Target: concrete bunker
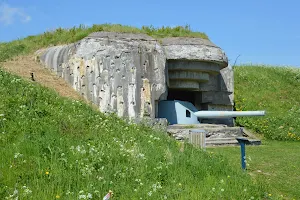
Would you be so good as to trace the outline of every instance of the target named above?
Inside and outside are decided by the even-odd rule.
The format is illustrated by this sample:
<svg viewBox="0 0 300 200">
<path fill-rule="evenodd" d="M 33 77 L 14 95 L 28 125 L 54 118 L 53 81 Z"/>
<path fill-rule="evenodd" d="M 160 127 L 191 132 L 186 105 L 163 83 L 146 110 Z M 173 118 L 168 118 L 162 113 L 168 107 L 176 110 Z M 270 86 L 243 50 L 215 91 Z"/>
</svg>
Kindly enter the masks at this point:
<svg viewBox="0 0 300 200">
<path fill-rule="evenodd" d="M 165 38 L 162 43 L 166 54 L 167 87 L 167 101 L 177 101 L 177 104 L 184 104 L 181 102 L 189 102 L 194 106 L 193 109 L 186 109 L 185 113 L 180 114 L 187 117 L 186 123 L 194 123 L 194 120 L 189 120 L 188 118 L 190 112 L 194 112 L 195 109 L 200 110 L 223 110 L 232 111 L 233 101 L 233 71 L 228 65 L 227 58 L 221 49 L 209 41 L 196 38 Z M 233 125 L 233 119 L 203 119 L 200 121 L 207 123 L 220 123 L 229 125 Z M 161 115 L 158 117 L 166 117 L 165 115 Z M 166 102 L 161 104 L 166 104 Z"/>
<path fill-rule="evenodd" d="M 197 38 L 167 38 L 158 41 L 151 37 L 143 34 L 115 33 L 110 32 L 96 32 L 73 44 L 52 47 L 37 52 L 41 62 L 64 79 L 86 98 L 98 106 L 101 112 L 115 112 L 119 116 L 139 119 L 144 117 L 153 119 L 162 117 L 162 111 L 172 113 L 166 108 L 186 106 L 190 109 L 184 111 L 183 116 L 194 119 L 193 114 L 196 110 L 224 110 L 231 111 L 233 106 L 233 71 L 228 65 L 227 57 L 221 49 L 208 40 Z M 221 123 L 229 125 L 233 125 L 232 119 L 207 119 L 205 123 Z M 172 106 L 166 106 L 165 102 L 171 102 Z M 186 123 L 179 120 L 175 123 Z"/>
</svg>

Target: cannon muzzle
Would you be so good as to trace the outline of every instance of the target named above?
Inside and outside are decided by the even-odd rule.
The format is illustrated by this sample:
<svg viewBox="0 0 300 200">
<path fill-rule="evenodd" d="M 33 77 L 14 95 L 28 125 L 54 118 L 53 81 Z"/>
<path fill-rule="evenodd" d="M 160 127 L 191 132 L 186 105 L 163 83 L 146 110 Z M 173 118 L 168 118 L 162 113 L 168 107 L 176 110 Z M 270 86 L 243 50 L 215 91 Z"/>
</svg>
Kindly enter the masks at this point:
<svg viewBox="0 0 300 200">
<path fill-rule="evenodd" d="M 203 118 L 207 119 L 214 118 L 224 118 L 241 117 L 258 116 L 265 116 L 265 111 L 198 111 L 193 114 L 199 118 Z"/>
</svg>

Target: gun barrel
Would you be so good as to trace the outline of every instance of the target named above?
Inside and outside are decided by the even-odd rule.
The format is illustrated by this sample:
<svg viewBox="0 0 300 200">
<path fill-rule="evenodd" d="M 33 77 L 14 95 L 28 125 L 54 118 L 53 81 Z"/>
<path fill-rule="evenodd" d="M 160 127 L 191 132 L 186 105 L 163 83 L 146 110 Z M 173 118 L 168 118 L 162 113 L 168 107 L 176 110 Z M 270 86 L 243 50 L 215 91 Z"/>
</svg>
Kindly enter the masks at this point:
<svg viewBox="0 0 300 200">
<path fill-rule="evenodd" d="M 265 116 L 265 111 L 198 111 L 193 114 L 199 118 L 206 118 L 204 119 L 213 118 L 224 118 L 241 117 L 258 116 Z"/>
</svg>

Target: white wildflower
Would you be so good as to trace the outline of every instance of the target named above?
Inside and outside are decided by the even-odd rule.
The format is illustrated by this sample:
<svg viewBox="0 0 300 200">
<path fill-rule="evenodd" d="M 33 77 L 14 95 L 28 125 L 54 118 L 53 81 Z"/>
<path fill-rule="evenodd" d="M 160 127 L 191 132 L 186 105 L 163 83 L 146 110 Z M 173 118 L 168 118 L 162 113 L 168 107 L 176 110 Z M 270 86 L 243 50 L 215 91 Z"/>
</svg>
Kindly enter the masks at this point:
<svg viewBox="0 0 300 200">
<path fill-rule="evenodd" d="M 87 199 L 87 196 L 83 194 L 84 195 L 79 195 L 79 197 L 77 198 L 82 199 Z"/>
<path fill-rule="evenodd" d="M 88 199 L 92 199 L 92 194 L 90 193 L 88 193 L 87 196 Z"/>
<path fill-rule="evenodd" d="M 139 153 L 136 157 L 138 158 L 145 159 L 145 155 L 141 153 Z"/>
<path fill-rule="evenodd" d="M 17 189 L 16 188 L 11 196 L 10 194 L 7 198 L 6 196 L 5 199 L 9 199 L 16 198 L 14 199 L 18 200 L 18 193 L 19 193 Z"/>
<path fill-rule="evenodd" d="M 14 156 L 15 159 L 19 158 L 17 157 L 22 157 L 24 155 L 20 153 L 15 153 Z"/>
<path fill-rule="evenodd" d="M 24 194 L 27 195 L 31 194 L 32 192 L 29 188 L 25 188 L 27 189 L 24 189 Z"/>
<path fill-rule="evenodd" d="M 153 191 L 154 192 L 156 192 L 156 184 L 154 184 L 152 185 Z"/>
<path fill-rule="evenodd" d="M 15 189 L 13 195 L 18 195 L 18 191 L 19 190 Z"/>
<path fill-rule="evenodd" d="M 157 185 L 157 189 L 161 189 L 162 187 L 160 183 L 158 181 Z"/>
</svg>

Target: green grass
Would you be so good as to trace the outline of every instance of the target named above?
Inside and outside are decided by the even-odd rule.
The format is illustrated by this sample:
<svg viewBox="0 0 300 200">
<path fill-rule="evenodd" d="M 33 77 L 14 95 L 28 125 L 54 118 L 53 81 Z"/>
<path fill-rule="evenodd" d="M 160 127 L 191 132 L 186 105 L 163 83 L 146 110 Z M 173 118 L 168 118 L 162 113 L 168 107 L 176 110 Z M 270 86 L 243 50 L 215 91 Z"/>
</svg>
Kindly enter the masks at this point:
<svg viewBox="0 0 300 200">
<path fill-rule="evenodd" d="M 237 118 L 237 125 L 245 126 L 252 130 L 265 136 L 266 138 L 278 140 L 291 140 L 300 141 L 300 89 L 300 69 L 295 68 L 281 67 L 255 66 L 239 66 L 234 68 L 235 90 L 235 101 L 237 110 L 267 110 L 265 117 L 252 117 Z"/>
<path fill-rule="evenodd" d="M 29 36 L 23 39 L 16 40 L 8 43 L 0 43 L 0 62 L 14 57 L 15 56 L 24 54 L 31 53 L 41 48 L 48 47 L 52 45 L 66 44 L 75 42 L 87 36 L 91 33 L 100 31 L 134 33 L 143 33 L 158 39 L 166 37 L 198 37 L 208 39 L 208 37 L 205 33 L 192 31 L 189 26 L 166 27 L 156 28 L 152 26 L 144 26 L 140 29 L 135 27 L 127 26 L 116 24 L 104 24 L 100 25 L 94 25 L 90 27 L 83 26 L 75 27 L 69 29 L 65 29 L 59 28 L 53 31 L 48 31 L 42 34 L 35 36 Z"/>
<path fill-rule="evenodd" d="M 247 172 L 256 178 L 264 179 L 265 182 L 270 185 L 270 193 L 272 197 L 276 194 L 282 195 L 283 199 L 300 199 L 300 174 L 299 170 L 300 162 L 300 147 L 299 149 L 300 143 L 298 142 L 284 141 L 264 141 L 262 146 L 246 146 L 247 168 Z M 235 165 L 236 168 L 240 168 L 240 147 L 226 147 L 224 148 L 219 148 L 209 149 L 209 151 L 222 155 L 229 159 L 231 163 Z"/>
<path fill-rule="evenodd" d="M 300 199 L 300 174 L 298 168 L 300 164 L 299 154 L 300 154 L 299 144 L 300 136 L 300 90 L 297 89 L 300 87 L 300 69 L 285 67 L 257 66 L 239 66 L 234 68 L 235 77 L 235 101 L 237 110 L 267 110 L 266 117 L 252 117 L 236 118 L 237 125 L 245 126 L 264 137 L 271 140 L 263 141 L 264 145 L 257 147 L 247 147 L 248 173 L 255 178 L 262 178 L 270 187 L 270 194 L 278 194 L 283 196 L 283 199 Z M 232 163 L 236 165 L 236 169 L 240 167 L 240 152 L 239 148 L 218 148 L 210 150 L 225 156 Z M 275 140 L 285 140 L 283 141 L 273 141 Z"/>
<path fill-rule="evenodd" d="M 101 199 L 110 189 L 114 191 L 115 199 L 220 199 L 262 199 L 268 192 L 268 187 L 261 183 L 259 179 L 253 179 L 248 175 L 240 170 L 232 167 L 230 163 L 221 156 L 209 154 L 186 144 L 183 152 L 179 151 L 182 147 L 173 139 L 168 137 L 165 133 L 154 131 L 146 126 L 129 124 L 112 115 L 104 115 L 82 102 L 59 97 L 56 93 L 31 82 L 27 82 L 17 77 L 0 70 L 0 199 L 13 199 L 17 196 L 21 199 L 54 199 L 58 197 L 62 199 L 77 199 L 85 196 L 92 195 L 94 199 Z"/>
</svg>

